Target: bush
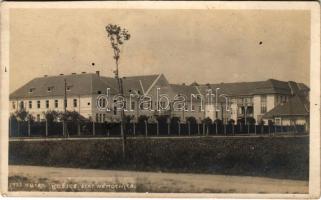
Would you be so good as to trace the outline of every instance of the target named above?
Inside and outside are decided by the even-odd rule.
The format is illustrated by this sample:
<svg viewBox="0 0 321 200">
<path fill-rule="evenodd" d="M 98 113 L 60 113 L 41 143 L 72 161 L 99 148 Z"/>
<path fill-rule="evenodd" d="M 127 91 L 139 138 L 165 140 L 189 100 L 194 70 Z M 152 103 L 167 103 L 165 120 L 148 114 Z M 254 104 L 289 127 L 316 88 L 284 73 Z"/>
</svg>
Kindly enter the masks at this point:
<svg viewBox="0 0 321 200">
<path fill-rule="evenodd" d="M 166 124 L 167 122 L 168 116 L 162 115 L 158 116 L 157 115 L 156 120 L 159 122 L 157 123 Z"/>
<path fill-rule="evenodd" d="M 192 124 L 197 124 L 197 121 L 195 117 L 191 116 L 192 117 L 188 117 L 187 116 L 186 121 L 191 123 Z"/>
<path fill-rule="evenodd" d="M 246 119 L 246 123 L 250 125 L 254 125 L 256 122 L 255 118 L 251 117 L 247 117 Z M 245 118 L 242 118 L 237 120 L 237 124 L 241 124 L 239 123 L 244 124 L 245 124 Z"/>
<path fill-rule="evenodd" d="M 212 123 L 212 119 L 211 119 L 208 117 L 204 119 L 203 120 L 202 122 L 207 125 L 211 125 Z"/>
<path fill-rule="evenodd" d="M 219 126 L 223 124 L 223 121 L 220 119 L 215 119 L 214 122 L 214 124 L 217 124 Z"/>
<path fill-rule="evenodd" d="M 229 119 L 228 122 L 229 125 L 234 125 L 235 124 L 235 120 L 233 119 Z"/>
</svg>

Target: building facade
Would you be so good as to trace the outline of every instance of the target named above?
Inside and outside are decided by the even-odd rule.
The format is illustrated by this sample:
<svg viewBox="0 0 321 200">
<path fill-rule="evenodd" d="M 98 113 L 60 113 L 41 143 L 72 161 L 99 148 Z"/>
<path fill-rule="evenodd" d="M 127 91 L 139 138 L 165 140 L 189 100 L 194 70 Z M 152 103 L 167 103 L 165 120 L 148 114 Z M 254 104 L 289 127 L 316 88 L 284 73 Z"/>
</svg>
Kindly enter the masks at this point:
<svg viewBox="0 0 321 200">
<path fill-rule="evenodd" d="M 265 81 L 210 84 L 203 85 L 195 83 L 190 85 L 182 84 L 170 84 L 163 74 L 125 77 L 122 79 L 123 91 L 123 95 L 125 114 L 136 120 L 143 115 L 155 120 L 159 116 L 176 117 L 184 122 L 187 118 L 192 117 L 199 121 L 208 118 L 215 120 L 219 119 L 226 123 L 230 121 L 238 122 L 243 120 L 244 123 L 251 118 L 257 123 L 266 120 L 263 116 L 270 111 L 279 105 L 287 103 L 292 96 L 299 94 L 308 100 L 309 88 L 303 84 L 291 81 L 287 82 L 271 79 Z M 119 97 L 117 80 L 114 78 L 101 76 L 98 71 L 95 73 L 85 73 L 65 75 L 39 77 L 32 80 L 10 94 L 10 112 L 13 114 L 23 109 L 32 115 L 38 122 L 45 119 L 45 112 L 53 110 L 58 112 L 71 111 L 75 111 L 84 117 L 97 122 L 112 121 L 120 121 L 121 110 L 114 104 Z M 66 98 L 66 109 L 64 102 Z"/>
</svg>

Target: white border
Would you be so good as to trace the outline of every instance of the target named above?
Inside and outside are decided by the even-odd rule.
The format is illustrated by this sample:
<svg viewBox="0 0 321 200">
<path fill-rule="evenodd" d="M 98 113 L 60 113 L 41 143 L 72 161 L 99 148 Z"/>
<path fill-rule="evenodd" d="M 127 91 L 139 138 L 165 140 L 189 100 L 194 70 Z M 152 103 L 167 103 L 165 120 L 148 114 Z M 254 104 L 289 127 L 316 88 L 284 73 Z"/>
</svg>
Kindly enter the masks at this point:
<svg viewBox="0 0 321 200">
<path fill-rule="evenodd" d="M 4 2 L 1 6 L 1 71 L 1 121 L 0 125 L 1 129 L 1 190 L 2 194 L 13 196 L 83 196 L 110 197 L 160 197 L 164 198 L 175 197 L 181 197 L 224 198 L 280 198 L 284 199 L 289 198 L 297 198 L 301 199 L 308 198 L 319 198 L 320 194 L 320 101 L 320 6 L 318 2 L 222 2 L 158 2 L 149 1 L 137 2 L 133 1 L 129 2 L 112 2 L 33 2 L 29 3 L 23 2 Z M 187 194 L 159 194 L 155 193 L 151 194 L 133 193 L 86 193 L 26 192 L 7 192 L 8 162 L 8 125 L 7 121 L 8 117 L 8 97 L 9 73 L 4 73 L 4 65 L 9 72 L 9 32 L 8 28 L 9 22 L 9 10 L 15 8 L 46 8 L 77 9 L 98 8 L 127 9 L 262 9 L 269 10 L 273 9 L 286 10 L 311 10 L 311 43 L 310 82 L 311 91 L 310 96 L 310 169 L 309 194 Z"/>
</svg>

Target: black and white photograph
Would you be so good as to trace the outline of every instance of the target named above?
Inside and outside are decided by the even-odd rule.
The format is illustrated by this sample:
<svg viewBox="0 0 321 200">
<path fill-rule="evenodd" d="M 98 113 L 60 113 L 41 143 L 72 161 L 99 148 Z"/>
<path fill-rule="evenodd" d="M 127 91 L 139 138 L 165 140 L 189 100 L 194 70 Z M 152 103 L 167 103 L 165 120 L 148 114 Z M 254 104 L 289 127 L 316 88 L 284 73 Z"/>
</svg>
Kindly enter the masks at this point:
<svg viewBox="0 0 321 200">
<path fill-rule="evenodd" d="M 16 3 L 3 4 L 1 32 L 2 53 L 1 84 L 1 150 L 5 156 L 1 157 L 2 193 L 13 196 L 44 195 L 70 196 L 157 197 L 213 197 L 217 195 L 258 195 L 257 198 L 319 198 L 320 192 L 320 24 L 319 4 L 315 2 L 151 2 L 85 2 L 77 4 L 61 2 Z"/>
</svg>

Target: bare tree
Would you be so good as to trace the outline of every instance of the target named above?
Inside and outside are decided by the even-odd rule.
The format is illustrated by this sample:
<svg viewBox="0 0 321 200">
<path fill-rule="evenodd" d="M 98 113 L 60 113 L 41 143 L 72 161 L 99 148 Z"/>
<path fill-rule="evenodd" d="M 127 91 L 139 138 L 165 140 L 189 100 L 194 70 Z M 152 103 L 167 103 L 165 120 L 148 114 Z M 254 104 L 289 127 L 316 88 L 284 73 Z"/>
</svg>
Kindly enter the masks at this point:
<svg viewBox="0 0 321 200">
<path fill-rule="evenodd" d="M 122 28 L 118 25 L 108 24 L 106 27 L 107 36 L 110 41 L 114 54 L 114 58 L 116 66 L 116 70 L 114 71 L 117 82 L 120 95 L 123 96 L 124 94 L 123 89 L 122 80 L 119 76 L 119 62 L 121 50 L 120 48 L 124 43 L 126 41 L 130 39 L 130 35 L 126 29 Z M 126 157 L 126 145 L 125 126 L 125 116 L 124 109 L 121 109 L 121 126 L 122 146 L 122 154 L 124 160 Z"/>
</svg>

